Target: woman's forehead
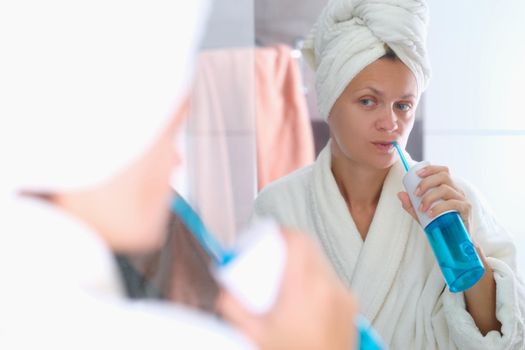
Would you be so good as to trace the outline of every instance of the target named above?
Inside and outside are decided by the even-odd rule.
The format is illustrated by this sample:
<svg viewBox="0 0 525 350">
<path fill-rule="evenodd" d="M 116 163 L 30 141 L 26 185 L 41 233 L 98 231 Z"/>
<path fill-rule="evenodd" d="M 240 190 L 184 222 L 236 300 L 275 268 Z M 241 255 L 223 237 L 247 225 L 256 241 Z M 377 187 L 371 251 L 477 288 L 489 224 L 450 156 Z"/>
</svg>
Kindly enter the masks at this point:
<svg viewBox="0 0 525 350">
<path fill-rule="evenodd" d="M 398 59 L 379 59 L 366 67 L 352 79 L 346 90 L 353 92 L 358 92 L 367 90 L 371 93 L 379 95 L 389 95 L 394 94 L 399 97 L 410 98 L 415 98 L 417 95 L 417 82 L 411 70 L 402 62 Z"/>
</svg>

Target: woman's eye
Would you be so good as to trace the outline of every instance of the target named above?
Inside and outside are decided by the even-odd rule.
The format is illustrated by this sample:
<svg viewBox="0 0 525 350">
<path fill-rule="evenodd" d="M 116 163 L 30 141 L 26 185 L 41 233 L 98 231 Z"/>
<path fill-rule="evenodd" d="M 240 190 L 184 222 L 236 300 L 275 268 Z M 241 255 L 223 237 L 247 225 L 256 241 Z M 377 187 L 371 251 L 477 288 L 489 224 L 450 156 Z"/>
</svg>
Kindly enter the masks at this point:
<svg viewBox="0 0 525 350">
<path fill-rule="evenodd" d="M 369 98 L 359 99 L 360 104 L 366 107 L 370 107 L 374 105 L 375 103 L 376 102 L 372 99 Z"/>
<path fill-rule="evenodd" d="M 412 108 L 411 104 L 405 103 L 397 103 L 397 108 L 402 111 L 405 112 L 409 111 Z"/>
</svg>

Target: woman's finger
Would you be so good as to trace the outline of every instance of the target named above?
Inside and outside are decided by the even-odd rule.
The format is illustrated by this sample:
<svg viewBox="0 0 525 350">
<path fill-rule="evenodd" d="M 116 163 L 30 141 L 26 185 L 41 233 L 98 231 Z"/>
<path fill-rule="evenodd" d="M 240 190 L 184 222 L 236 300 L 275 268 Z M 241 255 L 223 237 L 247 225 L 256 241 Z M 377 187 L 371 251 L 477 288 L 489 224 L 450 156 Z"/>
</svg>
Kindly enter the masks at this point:
<svg viewBox="0 0 525 350">
<path fill-rule="evenodd" d="M 450 174 L 450 171 L 448 167 L 439 165 L 429 165 L 417 171 L 418 176 L 423 178 L 439 173 L 443 173 Z"/>
<path fill-rule="evenodd" d="M 460 214 L 461 218 L 467 229 L 468 232 L 470 228 L 471 203 L 463 200 L 446 200 L 448 201 L 439 202 L 433 207 L 427 211 L 427 215 L 431 218 L 436 217 L 445 212 L 450 211 L 456 211 Z"/>
<path fill-rule="evenodd" d="M 417 187 L 415 191 L 416 196 L 421 196 L 425 194 L 429 190 L 444 184 L 452 187 L 456 187 L 448 174 L 443 172 L 433 174 L 429 176 L 422 179 Z"/>
<path fill-rule="evenodd" d="M 448 167 L 444 166 L 431 165 L 424 168 L 417 172 L 417 173 L 422 179 L 420 183 L 416 189 L 417 195 L 421 196 L 430 189 L 438 186 L 442 184 L 446 184 L 453 188 L 464 196 L 464 193 L 462 189 L 456 185 L 451 176 Z"/>
<path fill-rule="evenodd" d="M 445 201 L 454 199 L 455 200 L 465 200 L 463 194 L 459 192 L 454 188 L 446 184 L 442 184 L 433 188 L 425 193 L 421 199 L 421 203 L 419 208 L 417 208 L 419 211 L 424 212 L 428 210 L 434 203 L 440 200 L 444 200 Z"/>
</svg>

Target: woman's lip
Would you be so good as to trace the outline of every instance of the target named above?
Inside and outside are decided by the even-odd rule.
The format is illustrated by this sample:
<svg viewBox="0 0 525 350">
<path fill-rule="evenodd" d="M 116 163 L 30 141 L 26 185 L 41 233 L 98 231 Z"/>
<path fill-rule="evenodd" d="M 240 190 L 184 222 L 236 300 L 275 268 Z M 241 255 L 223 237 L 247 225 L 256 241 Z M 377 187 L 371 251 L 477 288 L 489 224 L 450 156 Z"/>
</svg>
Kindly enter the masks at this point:
<svg viewBox="0 0 525 350">
<path fill-rule="evenodd" d="M 393 151 L 394 147 L 392 143 L 390 142 L 373 142 L 374 146 L 380 150 L 380 151 L 389 152 Z"/>
<path fill-rule="evenodd" d="M 390 141 L 372 141 L 372 143 L 377 144 L 394 144 L 392 143 L 397 142 L 397 140 L 394 140 Z"/>
</svg>

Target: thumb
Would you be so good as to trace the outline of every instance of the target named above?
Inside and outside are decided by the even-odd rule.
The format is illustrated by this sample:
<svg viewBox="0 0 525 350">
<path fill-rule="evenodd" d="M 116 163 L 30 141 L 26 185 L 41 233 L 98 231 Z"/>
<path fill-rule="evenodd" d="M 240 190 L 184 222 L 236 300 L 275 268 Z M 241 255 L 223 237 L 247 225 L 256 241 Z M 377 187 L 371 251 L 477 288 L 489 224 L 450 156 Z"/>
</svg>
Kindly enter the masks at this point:
<svg viewBox="0 0 525 350">
<path fill-rule="evenodd" d="M 402 205 L 403 209 L 409 213 L 415 220 L 419 222 L 417 215 L 413 206 L 410 200 L 409 196 L 407 192 L 399 192 L 397 195 Z"/>
</svg>

